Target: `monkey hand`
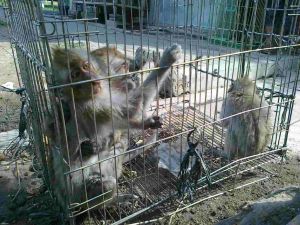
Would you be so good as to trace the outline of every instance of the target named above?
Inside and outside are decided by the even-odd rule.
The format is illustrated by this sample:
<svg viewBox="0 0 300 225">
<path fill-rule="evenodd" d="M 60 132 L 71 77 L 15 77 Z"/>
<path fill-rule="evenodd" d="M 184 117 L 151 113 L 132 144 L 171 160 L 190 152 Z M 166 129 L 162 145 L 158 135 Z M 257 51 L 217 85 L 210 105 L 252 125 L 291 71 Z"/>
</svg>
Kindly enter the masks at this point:
<svg viewBox="0 0 300 225">
<path fill-rule="evenodd" d="M 181 46 L 177 44 L 175 44 L 170 47 L 167 48 L 163 53 L 162 57 L 160 61 L 160 66 L 164 67 L 166 66 L 170 66 L 174 63 L 180 59 L 182 52 Z"/>
<path fill-rule="evenodd" d="M 153 116 L 144 121 L 144 128 L 147 129 L 154 129 L 161 128 L 163 124 L 160 117 L 158 116 Z"/>
</svg>

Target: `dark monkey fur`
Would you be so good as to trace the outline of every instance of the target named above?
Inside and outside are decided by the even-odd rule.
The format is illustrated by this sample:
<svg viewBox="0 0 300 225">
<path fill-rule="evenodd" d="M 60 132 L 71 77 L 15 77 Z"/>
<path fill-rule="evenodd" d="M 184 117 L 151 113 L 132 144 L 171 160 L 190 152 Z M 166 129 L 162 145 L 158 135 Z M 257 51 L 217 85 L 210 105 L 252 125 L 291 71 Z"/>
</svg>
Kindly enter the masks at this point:
<svg viewBox="0 0 300 225">
<path fill-rule="evenodd" d="M 68 185 L 72 186 L 72 193 L 71 202 L 81 202 L 101 194 L 105 194 L 100 202 L 109 198 L 115 198 L 115 194 L 117 179 L 121 176 L 122 170 L 122 165 L 125 159 L 123 155 L 115 158 L 112 156 L 123 153 L 127 150 L 128 144 L 125 137 L 121 140 L 124 134 L 123 130 L 130 128 L 138 129 L 157 128 L 161 126 L 160 118 L 156 116 L 147 117 L 146 112 L 156 96 L 156 90 L 159 90 L 167 76 L 170 68 L 181 56 L 181 47 L 178 45 L 174 45 L 165 50 L 159 63 L 160 69 L 152 71 L 141 87 L 132 87 L 126 96 L 118 80 L 112 80 L 109 89 L 109 82 L 107 79 L 97 80 L 108 76 L 122 73 L 127 71 L 127 64 L 122 56 L 116 53 L 118 57 L 109 59 L 109 66 L 107 63 L 107 56 L 102 52 L 92 52 L 89 54 L 79 49 L 74 49 L 66 50 L 59 48 L 53 49 L 53 74 L 57 85 L 66 84 L 82 81 L 90 81 L 85 83 L 70 86 L 62 88 L 61 92 L 63 101 L 67 104 L 70 111 L 70 118 L 65 124 L 67 137 L 67 141 L 64 146 L 69 148 L 69 153 L 64 152 L 64 157 L 66 161 L 70 162 L 70 170 L 95 163 L 94 165 L 72 173 L 69 180 Z M 92 144 L 92 152 L 85 152 L 81 144 L 87 141 Z M 99 203 L 99 199 L 91 202 L 89 206 Z M 84 191 L 85 187 L 84 183 L 87 183 L 87 197 Z M 109 157 L 113 157 L 100 163 L 96 163 Z M 120 198 L 124 196 L 118 196 L 120 201 L 125 200 Z M 53 162 L 53 164 L 59 164 L 59 162 Z M 51 136 L 55 136 L 53 132 Z"/>
<path fill-rule="evenodd" d="M 224 148 L 226 156 L 230 159 L 236 157 L 240 158 L 260 153 L 264 151 L 270 140 L 270 129 L 271 109 L 268 105 L 263 96 L 262 97 L 258 95 L 258 91 L 255 85 L 248 77 L 239 78 L 235 81 L 232 84 L 223 103 L 220 117 L 222 119 L 241 112 L 252 109 L 262 107 L 266 107 L 241 114 L 222 121 L 227 130 L 225 138 L 225 144 Z"/>
</svg>

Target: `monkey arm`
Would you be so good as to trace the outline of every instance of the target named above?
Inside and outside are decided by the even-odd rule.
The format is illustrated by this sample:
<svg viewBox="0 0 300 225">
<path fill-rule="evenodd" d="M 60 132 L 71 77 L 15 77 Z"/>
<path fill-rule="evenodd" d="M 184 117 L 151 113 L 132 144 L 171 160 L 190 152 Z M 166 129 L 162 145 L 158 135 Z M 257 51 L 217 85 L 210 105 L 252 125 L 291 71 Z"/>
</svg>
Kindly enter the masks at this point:
<svg viewBox="0 0 300 225">
<path fill-rule="evenodd" d="M 136 88 L 129 93 L 128 100 L 128 104 L 124 104 L 125 101 L 124 96 L 116 94 L 113 100 L 113 105 L 117 106 L 121 110 L 115 110 L 122 113 L 115 117 L 120 121 L 116 124 L 120 126 L 119 128 L 124 128 L 124 124 L 127 128 L 129 123 L 130 127 L 139 129 L 146 128 L 144 129 L 151 128 L 153 129 L 161 127 L 162 124 L 159 117 L 155 116 L 153 117 L 147 118 L 145 114 L 155 97 L 157 92 L 156 90 L 160 91 L 159 90 L 169 73 L 168 72 L 170 68 L 181 56 L 181 47 L 176 44 L 165 50 L 159 64 L 161 68 L 156 70 L 152 71 L 141 87 Z M 145 119 L 146 120 L 142 121 L 143 115 L 143 114 Z M 126 119 L 129 118 L 129 121 Z"/>
<path fill-rule="evenodd" d="M 165 50 L 159 63 L 160 68 L 151 72 L 147 79 L 144 82 L 142 87 L 143 91 L 139 90 L 139 93 L 143 93 L 143 103 L 144 109 L 148 109 L 150 106 L 156 95 L 156 90 L 159 91 L 166 78 L 167 78 L 169 74 L 168 72 L 170 68 L 174 63 L 180 59 L 182 50 L 180 45 L 174 44 L 174 45 L 170 47 Z"/>
<path fill-rule="evenodd" d="M 114 120 L 114 127 L 120 129 L 132 128 L 135 129 L 154 129 L 161 128 L 163 123 L 162 122 L 160 117 L 158 116 L 145 117 L 145 118 L 143 121 L 141 116 L 136 116 L 132 117 L 130 116 L 128 117 L 123 115 L 122 117 L 115 117 Z"/>
<path fill-rule="evenodd" d="M 108 106 L 104 106 L 100 107 L 95 111 L 96 115 L 96 123 L 104 124 L 105 123 L 111 125 L 111 121 L 113 121 L 113 125 L 115 129 L 125 129 L 129 128 L 138 129 L 150 129 L 148 128 L 155 129 L 162 127 L 162 123 L 159 116 L 152 116 L 150 117 L 146 116 L 141 105 L 141 99 L 135 98 L 136 99 L 128 98 L 128 104 L 124 104 L 125 100 L 121 98 L 124 96 L 119 96 L 111 100 L 113 100 L 112 104 L 112 108 L 108 108 Z M 86 114 L 85 118 L 93 120 L 93 110 L 91 110 Z M 145 116 L 143 117 L 143 113 Z"/>
<path fill-rule="evenodd" d="M 233 115 L 236 114 L 236 104 L 239 104 L 235 101 L 235 97 L 229 94 L 225 99 L 222 104 L 220 115 L 220 118 L 225 120 L 222 121 L 222 125 L 226 127 L 229 125 L 230 118 L 226 119 L 228 117 Z"/>
</svg>

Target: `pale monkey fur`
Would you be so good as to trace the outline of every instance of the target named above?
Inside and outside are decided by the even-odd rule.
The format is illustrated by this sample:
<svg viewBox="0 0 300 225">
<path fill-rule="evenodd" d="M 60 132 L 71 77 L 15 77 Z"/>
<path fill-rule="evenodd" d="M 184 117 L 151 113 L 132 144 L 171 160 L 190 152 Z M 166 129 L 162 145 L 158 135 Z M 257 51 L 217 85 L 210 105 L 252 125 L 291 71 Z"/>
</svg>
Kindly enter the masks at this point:
<svg viewBox="0 0 300 225">
<path fill-rule="evenodd" d="M 117 74 L 124 74 L 130 72 L 134 72 L 129 68 L 133 69 L 133 60 L 129 58 L 125 58 L 125 55 L 118 50 L 114 47 L 104 47 L 95 50 L 90 53 L 100 66 L 101 67 L 109 67 L 111 76 L 112 75 Z M 132 76 L 120 76 L 122 77 L 112 78 L 111 81 L 111 85 L 112 85 L 114 89 L 120 89 L 118 90 L 125 93 L 134 89 L 138 86 L 137 82 L 133 81 Z M 108 72 L 107 75 L 109 75 Z"/>
<path fill-rule="evenodd" d="M 116 88 L 125 93 L 130 91 L 135 88 L 141 85 L 142 81 L 144 82 L 150 74 L 149 71 L 141 73 L 136 71 L 149 69 L 159 67 L 159 53 L 152 51 L 148 51 L 145 49 L 140 47 L 136 49 L 134 60 L 127 56 L 126 59 L 123 53 L 122 53 L 114 47 L 105 47 L 94 50 L 90 54 L 101 63 L 107 64 L 108 60 L 109 62 L 110 68 L 119 74 L 123 74 L 129 72 L 137 72 L 128 76 L 124 76 L 111 79 L 111 84 Z M 172 83 L 170 75 L 171 71 L 170 70 L 167 78 L 162 86 L 161 90 L 159 92 L 160 97 L 170 97 L 172 87 Z M 175 93 L 172 93 L 174 97 Z"/>
<path fill-rule="evenodd" d="M 111 90 L 107 79 L 90 82 L 83 84 L 62 88 L 63 100 L 69 105 L 71 117 L 66 124 L 67 143 L 70 157 L 71 170 L 83 166 L 91 164 L 103 159 L 125 152 L 129 144 L 119 140 L 123 134 L 122 130 L 128 128 L 128 123 L 131 128 L 139 129 L 146 128 L 158 128 L 161 124 L 158 117 L 153 117 L 147 118 L 145 113 L 156 95 L 156 84 L 160 88 L 167 76 L 171 65 L 177 61 L 181 55 L 181 48 L 178 44 L 173 46 L 165 50 L 159 64 L 162 68 L 151 72 L 150 76 L 145 81 L 141 87 L 137 87 L 129 91 L 127 96 L 127 100 L 122 89 L 118 88 L 118 83 L 111 85 Z M 111 76 L 121 72 L 115 70 L 114 61 L 109 60 L 110 65 L 110 71 L 108 72 L 107 60 L 95 57 L 93 51 L 90 55 L 79 49 L 74 49 L 66 50 L 58 48 L 53 50 L 53 73 L 57 85 L 80 81 L 107 77 L 109 72 Z M 99 165 L 98 163 L 83 170 L 84 176 L 86 180 L 93 182 L 93 185 L 88 187 L 88 198 L 107 192 L 110 198 L 115 196 L 116 183 L 122 172 L 123 156 L 119 156 L 116 161 L 114 158 L 104 161 Z M 87 200 L 84 196 L 84 184 L 82 178 L 82 171 L 72 173 L 69 184 L 73 189 L 73 194 L 71 202 L 78 202 Z M 85 155 L 80 149 L 81 143 L 87 139 L 93 142 L 93 153 L 89 155 Z M 112 122 L 112 118 L 114 123 L 115 135 L 113 138 Z M 122 60 L 117 62 L 122 71 Z M 74 95 L 74 109 L 72 101 L 72 92 Z M 76 123 L 78 127 L 79 134 L 76 133 Z M 80 162 L 81 155 L 83 155 L 83 163 Z M 94 122 L 94 114 L 96 119 L 96 126 Z M 144 113 L 144 121 L 141 120 Z M 64 151 L 66 160 L 68 157 Z M 110 100 L 110 91 L 111 91 L 111 103 Z"/>
<path fill-rule="evenodd" d="M 264 107 L 269 105 L 265 100 L 263 96 L 259 96 L 257 88 L 254 83 L 247 77 L 243 78 L 239 78 L 233 82 L 222 105 L 221 113 L 220 115 L 221 119 L 225 118 L 244 111 L 256 108 L 263 107 L 263 108 L 241 114 L 222 121 L 223 125 L 227 128 L 224 150 L 227 158 L 232 159 L 235 157 L 240 158 L 260 153 L 264 151 L 270 140 L 271 122 L 271 107 Z"/>
<path fill-rule="evenodd" d="M 158 55 L 152 56 L 154 53 L 151 54 L 144 49 L 140 47 L 136 50 L 135 54 L 135 58 L 134 60 L 127 56 L 126 59 L 124 54 L 114 47 L 104 47 L 92 51 L 91 54 L 97 61 L 99 64 L 104 65 L 109 64 L 111 71 L 117 74 L 122 74 L 130 72 L 134 72 L 140 70 L 148 69 L 153 68 L 159 66 Z M 141 85 L 140 79 L 142 77 L 140 73 L 136 73 L 129 76 L 116 77 L 111 79 L 111 83 L 113 87 L 125 93 L 130 91 L 136 88 Z M 146 71 L 143 75 L 143 81 L 145 81 L 147 77 L 150 73 Z"/>
</svg>

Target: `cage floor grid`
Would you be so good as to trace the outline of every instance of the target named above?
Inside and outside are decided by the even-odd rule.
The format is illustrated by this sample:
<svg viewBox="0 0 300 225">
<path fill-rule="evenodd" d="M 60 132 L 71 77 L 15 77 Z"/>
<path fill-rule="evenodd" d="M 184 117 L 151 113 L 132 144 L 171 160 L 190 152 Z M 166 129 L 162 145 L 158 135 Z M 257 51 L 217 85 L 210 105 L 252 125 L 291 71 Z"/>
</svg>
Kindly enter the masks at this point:
<svg viewBox="0 0 300 225">
<path fill-rule="evenodd" d="M 193 107 L 188 107 L 184 108 L 180 107 L 173 107 L 172 111 L 168 111 L 164 116 L 166 122 L 167 121 L 166 126 L 165 124 L 164 129 L 175 129 L 177 133 L 196 127 L 201 129 L 198 129 L 203 132 L 206 140 L 207 138 L 207 143 L 212 147 L 217 147 L 222 148 L 223 144 L 223 138 L 224 134 L 221 124 L 218 122 L 214 122 L 214 120 L 208 116 Z M 194 138 L 195 140 L 200 139 L 199 134 L 195 134 Z"/>
<path fill-rule="evenodd" d="M 158 215 L 167 215 L 168 213 L 179 209 L 181 203 L 174 197 L 177 192 L 177 177 L 169 171 L 163 168 L 158 168 L 158 159 L 146 153 L 143 158 L 141 155 L 124 165 L 124 171 L 134 171 L 134 177 L 124 176 L 120 179 L 119 186 L 119 191 L 125 193 L 131 193 L 138 197 L 138 200 L 133 200 L 134 204 L 130 207 L 119 211 L 118 216 L 126 217 L 141 210 L 145 211 L 129 221 L 133 222 L 149 220 L 158 217 Z M 201 199 L 219 191 L 229 189 L 236 185 L 260 178 L 270 173 L 268 170 L 264 169 L 263 165 L 270 162 L 277 162 L 280 157 L 276 154 L 263 153 L 263 155 L 253 156 L 233 162 L 225 166 L 222 166 L 221 160 L 214 158 L 212 154 L 204 154 L 204 159 L 211 172 L 211 179 L 212 185 L 209 189 L 203 173 L 198 184 L 198 191 L 195 195 L 195 199 Z M 205 117 L 203 113 L 195 111 L 192 107 L 182 108 L 166 112 L 163 118 L 169 120 L 159 133 L 165 133 L 163 139 L 174 134 L 196 127 L 203 127 L 202 130 L 207 143 L 206 150 L 212 147 L 222 148 L 223 144 L 224 131 L 219 123 L 212 124 L 213 119 Z M 157 146 L 150 149 L 155 155 L 157 152 Z M 195 135 L 193 139 L 197 140 L 199 136 Z M 184 140 L 187 135 L 181 135 Z M 183 153 L 188 149 L 182 149 Z M 175 140 L 170 139 L 165 142 L 171 141 Z M 158 204 L 152 208 L 151 205 Z M 150 210 L 143 210 L 148 207 Z"/>
</svg>

